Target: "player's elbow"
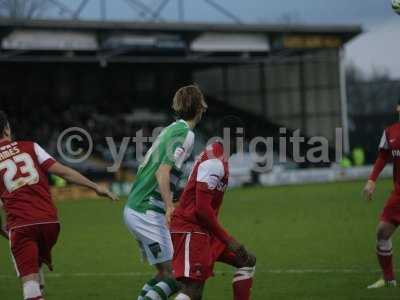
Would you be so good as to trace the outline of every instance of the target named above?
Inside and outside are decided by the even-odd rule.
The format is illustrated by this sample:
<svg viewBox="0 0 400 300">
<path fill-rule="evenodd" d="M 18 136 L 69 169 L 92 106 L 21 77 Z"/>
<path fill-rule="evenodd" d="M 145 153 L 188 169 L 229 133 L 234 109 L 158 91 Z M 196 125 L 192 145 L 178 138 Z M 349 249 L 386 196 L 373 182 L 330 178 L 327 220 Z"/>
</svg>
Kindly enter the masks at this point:
<svg viewBox="0 0 400 300">
<path fill-rule="evenodd" d="M 57 162 L 52 166 L 49 168 L 49 172 L 53 174 L 63 178 L 68 181 L 70 181 L 70 179 L 74 177 L 74 174 L 76 171 L 72 169 Z"/>
</svg>

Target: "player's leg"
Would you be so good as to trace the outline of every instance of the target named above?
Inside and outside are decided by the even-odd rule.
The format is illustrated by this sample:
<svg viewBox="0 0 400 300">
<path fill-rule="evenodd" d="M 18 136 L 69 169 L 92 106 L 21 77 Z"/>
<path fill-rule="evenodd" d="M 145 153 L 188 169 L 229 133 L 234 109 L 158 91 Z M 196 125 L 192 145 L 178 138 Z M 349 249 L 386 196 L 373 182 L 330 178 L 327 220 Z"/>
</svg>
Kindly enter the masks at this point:
<svg viewBox="0 0 400 300">
<path fill-rule="evenodd" d="M 40 289 L 43 296 L 44 296 L 45 290 L 45 277 L 43 267 L 40 267 L 39 273 L 38 276 L 39 274 L 39 279 Z"/>
<path fill-rule="evenodd" d="M 26 276 L 21 277 L 21 278 L 23 289 L 24 300 L 44 300 L 40 287 L 40 282 L 39 275 L 38 273 L 34 273 Z"/>
<path fill-rule="evenodd" d="M 165 227 L 163 222 L 163 227 L 158 228 L 158 234 L 154 236 L 150 239 L 142 237 L 141 240 L 147 259 L 150 264 L 155 266 L 157 273 L 153 280 L 153 284 L 145 294 L 142 300 L 165 300 L 175 293 L 179 290 L 179 286 L 173 274 L 172 263 L 173 251 L 173 247 L 169 230 Z"/>
<path fill-rule="evenodd" d="M 139 218 L 138 214 L 133 211 L 133 210 L 126 207 L 124 210 L 123 217 L 124 222 L 127 228 L 137 242 L 139 247 L 143 262 L 145 260 L 147 261 L 146 253 L 143 244 L 141 240 L 142 236 L 137 228 L 137 227 L 143 223 L 142 218 Z M 139 293 L 137 300 L 143 300 L 147 292 L 150 291 L 153 286 L 158 283 L 157 277 L 153 277 L 145 282 Z"/>
<path fill-rule="evenodd" d="M 44 294 L 45 284 L 44 267 L 45 264 L 51 271 L 53 270 L 52 261 L 52 250 L 57 242 L 60 230 L 60 225 L 57 223 L 51 223 L 49 224 L 45 224 L 37 225 L 38 231 L 38 238 L 39 260 L 39 271 L 38 275 L 40 287 L 43 296 Z"/>
<path fill-rule="evenodd" d="M 378 224 L 377 231 L 377 246 L 376 250 L 378 261 L 383 273 L 383 281 L 382 279 L 369 286 L 370 289 L 375 288 L 379 288 L 387 286 L 397 286 L 394 272 L 393 260 L 392 243 L 391 238 L 396 230 L 397 226 L 388 222 L 382 221 Z"/>
<path fill-rule="evenodd" d="M 246 300 L 250 299 L 253 282 L 253 278 L 255 273 L 256 259 L 254 255 L 250 255 L 249 259 L 246 263 L 242 264 L 237 264 L 235 267 L 237 268 L 232 282 L 234 297 L 235 300 Z"/>
<path fill-rule="evenodd" d="M 181 280 L 181 290 L 179 294 L 175 297 L 175 300 L 201 300 L 202 298 L 203 290 L 204 286 L 204 282 L 197 281 L 185 278 Z"/>
<path fill-rule="evenodd" d="M 392 246 L 391 238 L 400 222 L 400 197 L 397 192 L 393 192 L 387 201 L 380 217 L 380 221 L 377 227 L 376 239 L 377 241 L 377 257 L 383 273 L 383 278 L 368 287 L 369 288 L 376 288 L 396 286 L 397 285 L 395 280 L 393 263 Z"/>
<path fill-rule="evenodd" d="M 216 261 L 230 265 L 236 268 L 236 272 L 234 274 L 232 282 L 232 286 L 233 290 L 234 300 L 249 300 L 251 296 L 251 291 L 253 284 L 253 279 L 255 271 L 256 265 L 256 259 L 255 255 L 247 251 L 246 257 L 239 257 L 234 253 L 230 251 L 220 242 L 217 240 L 213 242 L 213 248 L 215 249 L 215 253 L 220 253 Z"/>
<path fill-rule="evenodd" d="M 180 300 L 198 300 L 202 299 L 203 288 L 206 281 L 212 274 L 212 269 L 214 262 L 211 254 L 210 239 L 208 235 L 200 233 L 172 233 L 172 238 L 174 249 L 173 265 L 174 273 L 181 286 L 181 290 L 175 299 Z"/>
<path fill-rule="evenodd" d="M 157 273 L 157 275 L 148 280 L 143 286 L 141 290 L 137 299 L 138 300 L 143 300 L 147 293 L 148 292 L 160 281 L 160 278 Z M 137 240 L 142 257 L 143 260 L 148 260 L 145 252 L 144 247 L 141 241 Z"/>
<path fill-rule="evenodd" d="M 155 277 L 150 279 L 146 282 L 142 288 L 140 293 L 138 297 L 138 300 L 143 300 L 146 295 L 159 281 L 158 277 L 156 275 Z"/>
<path fill-rule="evenodd" d="M 170 233 L 166 225 L 165 216 L 155 212 L 149 211 L 145 213 L 140 213 L 126 207 L 124 214 L 124 221 L 130 231 L 139 243 L 142 253 L 143 258 L 147 260 L 149 264 L 155 266 L 157 272 L 156 276 L 148 280 L 143 287 L 137 300 L 160 299 L 166 299 L 171 295 L 177 292 L 178 288 L 175 280 L 172 274 L 172 264 L 173 248 Z"/>
<path fill-rule="evenodd" d="M 36 240 L 36 235 L 33 228 L 27 227 L 10 231 L 10 245 L 12 258 L 16 269 L 17 275 L 21 280 L 23 292 L 23 300 L 44 300 L 40 289 L 39 272 L 39 249 Z"/>
<path fill-rule="evenodd" d="M 175 280 L 172 269 L 172 261 L 167 261 L 165 262 L 154 264 L 158 272 L 154 279 L 154 283 L 144 295 L 143 300 L 164 300 L 168 299 L 171 295 L 175 294 L 179 289 L 179 283 Z"/>
</svg>

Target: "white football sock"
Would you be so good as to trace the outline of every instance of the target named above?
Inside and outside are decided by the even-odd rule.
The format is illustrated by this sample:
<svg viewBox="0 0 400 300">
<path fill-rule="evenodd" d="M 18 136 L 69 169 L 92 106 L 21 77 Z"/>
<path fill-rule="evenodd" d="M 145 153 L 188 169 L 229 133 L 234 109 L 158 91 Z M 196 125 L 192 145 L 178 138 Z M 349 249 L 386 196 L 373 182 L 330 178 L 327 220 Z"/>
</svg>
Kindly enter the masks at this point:
<svg viewBox="0 0 400 300">
<path fill-rule="evenodd" d="M 176 296 L 175 300 L 191 300 L 190 297 L 182 293 L 180 293 Z"/>
<path fill-rule="evenodd" d="M 42 296 L 39 283 L 36 281 L 31 280 L 24 283 L 23 284 L 23 291 L 24 299 L 29 299 L 36 298 Z"/>
</svg>

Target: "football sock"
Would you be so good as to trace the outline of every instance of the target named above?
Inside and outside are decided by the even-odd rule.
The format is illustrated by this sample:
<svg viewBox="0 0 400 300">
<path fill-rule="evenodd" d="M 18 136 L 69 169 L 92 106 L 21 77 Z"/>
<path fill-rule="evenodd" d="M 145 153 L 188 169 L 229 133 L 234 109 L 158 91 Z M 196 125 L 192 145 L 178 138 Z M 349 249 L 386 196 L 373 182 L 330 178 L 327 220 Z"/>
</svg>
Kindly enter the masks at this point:
<svg viewBox="0 0 400 300">
<path fill-rule="evenodd" d="M 42 300 L 43 298 L 40 290 L 40 286 L 38 282 L 36 281 L 31 280 L 24 283 L 23 284 L 23 291 L 24 299 L 27 300 Z"/>
<path fill-rule="evenodd" d="M 142 289 L 140 294 L 138 298 L 138 300 L 143 300 L 146 294 L 160 281 L 156 278 L 153 278 L 146 282 Z"/>
<path fill-rule="evenodd" d="M 392 244 L 391 240 L 379 240 L 377 244 L 377 255 L 379 263 L 383 272 L 384 277 L 385 281 L 391 281 L 395 279 L 393 264 L 392 253 Z"/>
<path fill-rule="evenodd" d="M 255 270 L 255 267 L 242 267 L 244 268 L 239 268 L 234 275 L 233 282 L 233 284 L 234 300 L 249 300 L 250 298 L 252 285 L 253 283 L 253 278 Z"/>
<path fill-rule="evenodd" d="M 179 289 L 177 283 L 174 279 L 170 278 L 168 278 L 159 282 L 155 285 L 153 287 L 150 291 L 148 291 L 143 299 L 146 300 L 167 300 L 169 296 L 170 296 L 176 293 Z"/>
<path fill-rule="evenodd" d="M 190 297 L 182 293 L 180 293 L 176 296 L 175 300 L 191 300 Z"/>
</svg>

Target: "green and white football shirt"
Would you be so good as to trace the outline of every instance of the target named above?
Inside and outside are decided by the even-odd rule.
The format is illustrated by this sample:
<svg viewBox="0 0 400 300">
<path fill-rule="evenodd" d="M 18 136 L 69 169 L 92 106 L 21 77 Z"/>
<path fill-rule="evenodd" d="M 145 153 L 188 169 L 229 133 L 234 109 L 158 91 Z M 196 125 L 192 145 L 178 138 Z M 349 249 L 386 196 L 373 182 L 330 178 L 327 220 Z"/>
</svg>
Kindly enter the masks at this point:
<svg viewBox="0 0 400 300">
<path fill-rule="evenodd" d="M 194 134 L 190 129 L 187 123 L 183 120 L 178 120 L 162 130 L 162 131 L 146 154 L 143 162 L 140 166 L 134 183 L 128 198 L 127 206 L 132 209 L 139 212 L 144 212 L 151 210 L 161 213 L 165 213 L 165 205 L 160 193 L 156 176 L 156 172 L 161 164 L 166 164 L 172 166 L 171 175 L 171 190 L 174 192 L 181 176 L 181 168 L 184 162 L 190 155 L 192 151 L 194 142 Z"/>
</svg>

